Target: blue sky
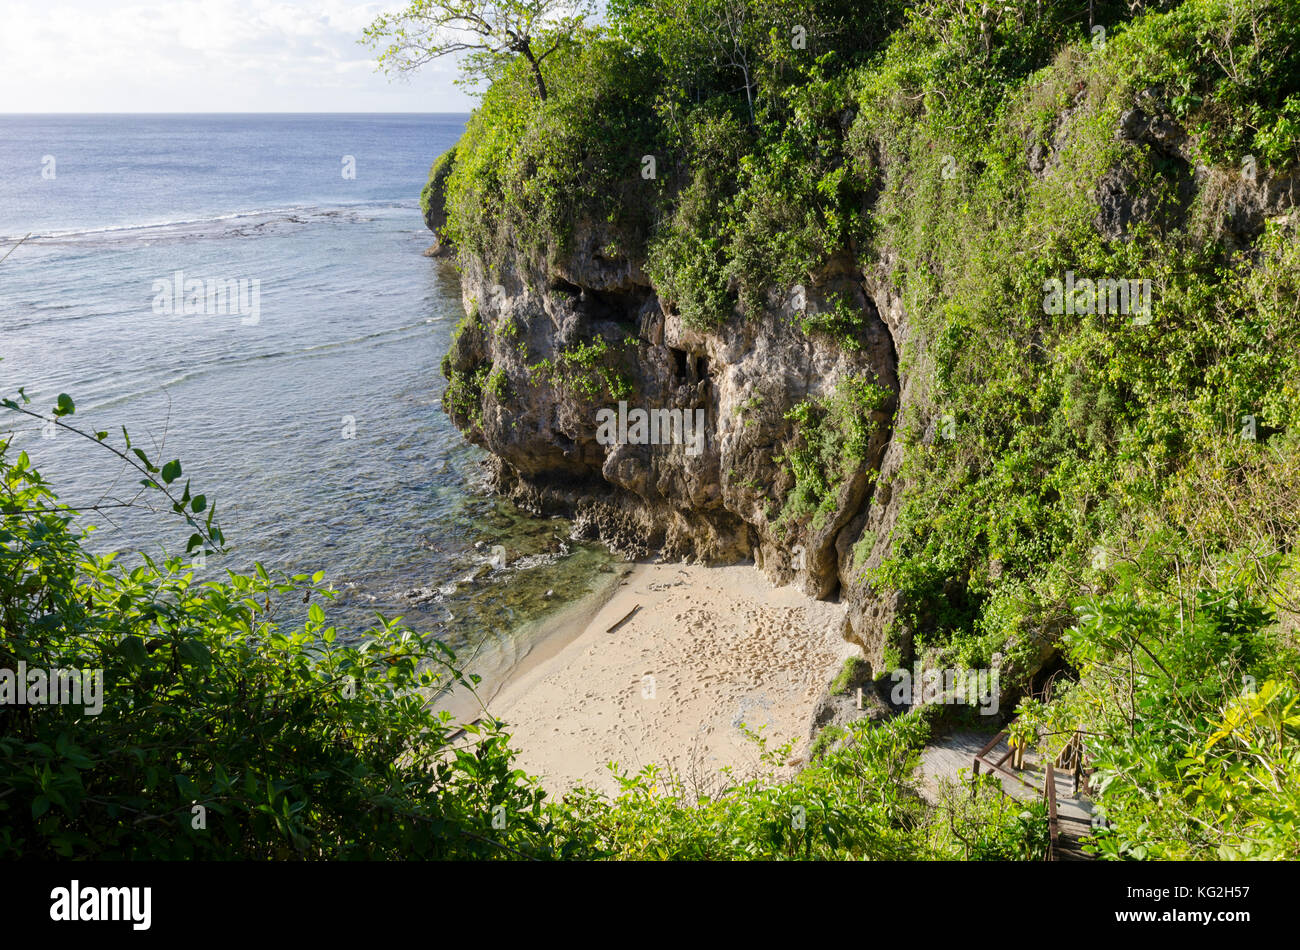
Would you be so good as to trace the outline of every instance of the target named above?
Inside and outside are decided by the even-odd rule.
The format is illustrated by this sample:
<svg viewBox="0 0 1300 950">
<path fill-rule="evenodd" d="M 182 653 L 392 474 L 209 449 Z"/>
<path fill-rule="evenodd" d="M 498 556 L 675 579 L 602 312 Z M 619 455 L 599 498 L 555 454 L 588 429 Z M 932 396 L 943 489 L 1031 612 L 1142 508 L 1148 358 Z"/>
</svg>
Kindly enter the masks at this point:
<svg viewBox="0 0 1300 950">
<path fill-rule="evenodd" d="M 465 112 L 472 107 L 471 99 L 452 84 L 456 69 L 450 60 L 429 64 L 409 80 L 393 80 L 375 71 L 371 51 L 357 42 L 363 29 L 381 10 L 402 8 L 403 2 L 351 3 L 338 0 L 39 0 L 8 0 L 0 25 L 0 57 L 6 81 L 0 86 L 0 112 Z"/>
</svg>

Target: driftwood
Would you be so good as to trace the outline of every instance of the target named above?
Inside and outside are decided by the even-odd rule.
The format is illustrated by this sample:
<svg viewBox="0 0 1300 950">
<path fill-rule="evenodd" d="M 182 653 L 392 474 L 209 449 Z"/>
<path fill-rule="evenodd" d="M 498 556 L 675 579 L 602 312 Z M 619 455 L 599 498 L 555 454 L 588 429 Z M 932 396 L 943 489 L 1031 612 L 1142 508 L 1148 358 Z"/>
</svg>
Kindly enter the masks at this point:
<svg viewBox="0 0 1300 950">
<path fill-rule="evenodd" d="M 613 633 L 630 619 L 635 613 L 641 609 L 641 605 L 637 604 L 625 615 L 618 621 L 606 630 L 606 633 Z"/>
</svg>

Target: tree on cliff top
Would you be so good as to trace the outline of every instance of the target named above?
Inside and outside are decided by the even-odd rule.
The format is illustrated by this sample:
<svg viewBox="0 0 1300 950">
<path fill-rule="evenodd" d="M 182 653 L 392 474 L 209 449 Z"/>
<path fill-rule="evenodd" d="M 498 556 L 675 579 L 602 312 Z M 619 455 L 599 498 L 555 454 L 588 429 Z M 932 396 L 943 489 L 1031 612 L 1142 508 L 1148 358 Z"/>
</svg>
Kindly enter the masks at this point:
<svg viewBox="0 0 1300 950">
<path fill-rule="evenodd" d="M 591 0 L 413 0 L 403 11 L 380 15 L 365 29 L 363 42 L 380 50 L 379 65 L 387 72 L 407 73 L 443 56 L 461 54 L 459 64 L 463 81 L 472 86 L 490 77 L 503 64 L 521 56 L 529 65 L 540 99 L 547 99 L 547 88 L 541 69 L 542 62 L 584 24 L 593 11 Z"/>
</svg>

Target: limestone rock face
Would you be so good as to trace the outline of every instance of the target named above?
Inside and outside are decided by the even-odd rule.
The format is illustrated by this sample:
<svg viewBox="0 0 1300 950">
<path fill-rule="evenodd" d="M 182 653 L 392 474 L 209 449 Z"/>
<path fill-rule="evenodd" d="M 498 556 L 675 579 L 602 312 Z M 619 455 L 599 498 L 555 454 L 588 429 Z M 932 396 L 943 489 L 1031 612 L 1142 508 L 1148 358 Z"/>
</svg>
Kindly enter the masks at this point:
<svg viewBox="0 0 1300 950">
<path fill-rule="evenodd" d="M 532 274 L 510 265 L 490 271 L 487 263 L 462 254 L 462 288 L 468 318 L 443 366 L 451 380 L 443 405 L 470 439 L 493 453 L 495 486 L 532 511 L 573 516 L 581 533 L 627 555 L 660 554 L 720 563 L 751 558 L 777 583 L 797 582 L 812 596 L 865 595 L 852 549 L 867 531 L 874 532 L 870 555 L 877 563 L 886 550 L 897 503 L 889 490 L 877 491 L 883 462 L 896 468 L 902 451 L 890 447 L 900 388 L 894 335 L 905 327 L 901 304 L 847 257 L 836 259 L 805 285 L 772 292 L 763 311 L 746 319 L 729 313 L 711 330 L 694 329 L 665 307 L 637 261 L 601 256 L 608 243 L 594 224 L 566 257 Z M 781 517 L 795 480 L 782 457 L 800 443 L 796 423 L 786 416 L 802 401 L 829 398 L 846 379 L 873 381 L 890 396 L 871 416 L 873 425 L 865 455 L 834 487 L 833 505 L 815 517 Z M 601 439 L 600 411 L 617 412 L 621 403 L 627 411 L 668 409 L 701 424 L 697 442 L 649 444 Z M 800 321 L 848 302 L 863 317 L 856 348 L 801 329 Z M 885 617 L 862 615 L 863 628 L 848 633 L 879 661 Z"/>
<path fill-rule="evenodd" d="M 1142 184 L 1136 167 L 1121 164 L 1109 169 L 1098 180 L 1094 195 L 1098 211 L 1093 225 L 1108 240 L 1127 240 L 1138 224 L 1151 223 L 1164 230 L 1189 226 L 1208 240 L 1221 240 L 1230 249 L 1246 248 L 1258 237 L 1267 221 L 1289 212 L 1300 200 L 1300 173 L 1269 173 L 1255 156 L 1241 155 L 1239 167 L 1208 167 L 1198 158 L 1197 141 L 1162 104 L 1169 99 L 1169 91 L 1151 87 L 1136 94 L 1132 106 L 1121 114 L 1113 139 L 1131 147 L 1131 161 L 1157 164 L 1169 190 L 1164 198 Z M 1041 177 L 1059 167 L 1059 154 L 1069 140 L 1070 124 L 1080 110 L 1076 107 L 1064 111 L 1050 149 L 1034 142 L 1028 153 L 1030 170 Z M 1187 220 L 1199 198 L 1201 221 Z"/>
<path fill-rule="evenodd" d="M 421 205 L 426 227 L 435 235 L 435 243 L 424 252 L 427 257 L 444 257 L 451 253 L 452 247 L 445 234 L 447 221 L 446 202 L 447 181 L 454 167 L 456 149 L 454 147 L 436 161 L 432 167 L 429 179 L 421 192 Z"/>
</svg>

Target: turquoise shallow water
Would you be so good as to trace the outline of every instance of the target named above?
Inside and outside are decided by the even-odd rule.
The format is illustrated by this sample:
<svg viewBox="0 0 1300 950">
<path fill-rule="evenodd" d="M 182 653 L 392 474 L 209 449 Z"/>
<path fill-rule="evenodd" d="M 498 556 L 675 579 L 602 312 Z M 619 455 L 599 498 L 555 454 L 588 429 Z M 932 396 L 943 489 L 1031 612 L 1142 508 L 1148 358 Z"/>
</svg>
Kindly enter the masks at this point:
<svg viewBox="0 0 1300 950">
<path fill-rule="evenodd" d="M 453 265 L 420 256 L 432 239 L 420 216 L 417 197 L 432 160 L 459 138 L 466 116 L 256 116 L 0 116 L 0 256 L 30 234 L 0 266 L 0 392 L 24 387 L 43 411 L 64 391 L 75 399 L 79 424 L 115 432 L 123 424 L 153 456 L 180 458 L 195 487 L 216 501 L 231 551 L 206 569 L 246 568 L 255 560 L 292 572 L 322 570 L 340 592 L 332 616 L 343 630 L 360 631 L 377 610 L 438 634 L 466 655 L 493 655 L 506 664 L 529 646 L 518 631 L 608 579 L 609 555 L 569 541 L 566 521 L 531 519 L 480 489 L 482 453 L 467 444 L 442 413 L 440 361 L 463 310 Z M 46 440 L 36 422 L 5 415 L 0 421 L 72 506 L 132 497 L 120 463 L 65 434 Z M 156 313 L 156 280 L 172 280 L 177 270 L 190 278 L 257 281 L 257 322 L 235 313 Z M 189 532 L 169 518 L 129 509 L 96 514 L 95 549 L 181 551 Z M 491 563 L 494 544 L 506 548 L 507 566 Z M 350 156 L 356 178 L 343 177 Z"/>
</svg>

